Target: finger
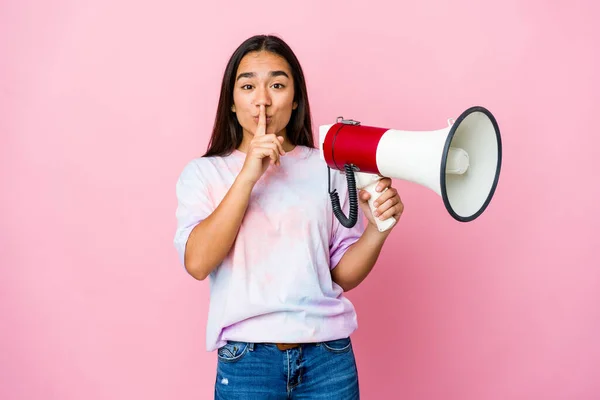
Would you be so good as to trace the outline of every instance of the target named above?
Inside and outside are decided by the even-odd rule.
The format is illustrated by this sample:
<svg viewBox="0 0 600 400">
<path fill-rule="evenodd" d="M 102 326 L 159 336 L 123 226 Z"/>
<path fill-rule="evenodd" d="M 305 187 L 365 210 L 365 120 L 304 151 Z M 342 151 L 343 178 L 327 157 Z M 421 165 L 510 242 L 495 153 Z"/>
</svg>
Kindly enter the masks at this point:
<svg viewBox="0 0 600 400">
<path fill-rule="evenodd" d="M 399 198 L 397 196 L 392 198 L 391 198 L 382 203 L 378 206 L 374 206 L 377 207 L 376 211 L 378 215 L 384 214 L 387 210 L 392 209 L 400 202 Z"/>
<path fill-rule="evenodd" d="M 395 197 L 397 196 L 399 197 L 396 190 L 392 188 L 390 188 L 384 192 L 380 195 L 377 198 L 374 202 L 374 206 L 377 207 L 382 204 L 383 204 L 390 199 Z"/>
<path fill-rule="evenodd" d="M 260 159 L 264 159 L 262 158 L 268 157 L 272 158 L 272 148 L 271 148 L 267 145 L 265 145 L 257 144 L 253 146 L 253 155 L 257 156 Z"/>
<path fill-rule="evenodd" d="M 375 211 L 377 212 L 374 214 L 377 218 L 381 220 L 385 220 L 391 217 L 401 214 L 403 207 L 400 207 L 397 205 L 386 209 L 383 213 Z"/>
<path fill-rule="evenodd" d="M 280 161 L 281 153 L 282 149 L 272 142 L 272 143 L 269 144 L 269 148 L 270 148 L 274 157 L 274 161 L 273 163 L 278 166 L 280 165 Z"/>
<path fill-rule="evenodd" d="M 282 143 L 284 138 L 276 135 L 273 135 L 274 139 L 273 139 L 272 143 L 276 145 L 277 148 L 280 156 L 285 154 Z"/>
<path fill-rule="evenodd" d="M 368 201 L 371 196 L 370 194 L 367 190 L 361 189 L 359 195 L 362 200 L 366 202 L 367 201 Z"/>
<path fill-rule="evenodd" d="M 260 146 L 256 148 L 262 149 L 261 150 L 261 154 L 263 157 L 260 158 L 269 157 L 271 158 L 270 164 L 273 165 L 280 165 L 278 149 L 273 143 L 267 143 Z"/>
<path fill-rule="evenodd" d="M 404 205 L 401 201 L 396 207 L 397 212 L 393 215 L 396 220 L 398 220 L 401 216 L 403 213 L 404 209 Z"/>
<path fill-rule="evenodd" d="M 283 146 L 284 138 L 281 136 L 276 136 L 276 140 L 275 141 L 278 146 L 279 146 L 281 155 L 285 155 L 285 150 L 284 152 Z"/>
<path fill-rule="evenodd" d="M 266 133 L 266 112 L 265 107 L 264 105 L 260 105 L 259 114 L 259 119 L 257 128 L 256 135 L 260 136 L 264 136 Z"/>
<path fill-rule="evenodd" d="M 275 135 L 276 134 L 270 134 L 268 135 L 261 136 L 257 138 L 256 137 L 256 142 L 260 145 L 270 144 L 274 144 L 278 149 L 280 155 L 284 155 L 285 153 L 282 143 L 283 139 L 283 137 Z"/>
<path fill-rule="evenodd" d="M 392 182 L 390 178 L 381 178 L 376 188 L 376 191 L 379 192 L 383 191 L 386 188 L 390 187 Z"/>
<path fill-rule="evenodd" d="M 274 140 L 276 141 L 268 142 L 264 143 L 264 146 L 270 148 L 276 156 L 277 160 L 276 159 L 278 166 L 281 155 L 285 153 L 278 140 Z"/>
</svg>

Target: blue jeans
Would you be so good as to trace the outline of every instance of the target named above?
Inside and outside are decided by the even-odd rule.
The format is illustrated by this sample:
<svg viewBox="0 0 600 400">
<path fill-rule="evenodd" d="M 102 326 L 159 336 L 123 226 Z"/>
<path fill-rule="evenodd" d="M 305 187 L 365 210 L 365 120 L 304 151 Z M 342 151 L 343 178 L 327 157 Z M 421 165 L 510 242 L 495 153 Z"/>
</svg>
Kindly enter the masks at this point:
<svg viewBox="0 0 600 400">
<path fill-rule="evenodd" d="M 217 375 L 215 385 L 215 400 L 277 400 L 282 399 L 359 400 L 358 374 L 350 337 L 320 343 L 304 344 L 299 347 L 281 351 L 273 344 L 250 343 L 230 341 L 218 350 Z"/>
</svg>

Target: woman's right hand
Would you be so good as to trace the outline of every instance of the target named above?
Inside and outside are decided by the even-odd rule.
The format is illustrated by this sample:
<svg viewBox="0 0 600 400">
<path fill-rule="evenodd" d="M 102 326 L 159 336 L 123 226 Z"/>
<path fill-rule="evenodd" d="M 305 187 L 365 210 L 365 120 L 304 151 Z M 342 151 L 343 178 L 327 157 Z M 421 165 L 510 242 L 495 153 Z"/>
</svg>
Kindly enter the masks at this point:
<svg viewBox="0 0 600 400">
<path fill-rule="evenodd" d="M 266 114 L 265 105 L 260 105 L 259 118 L 257 129 L 247 151 L 245 161 L 240 174 L 246 180 L 254 184 L 258 181 L 270 165 L 280 165 L 280 157 L 286 154 L 282 146 L 284 138 L 273 134 L 266 134 Z"/>
</svg>

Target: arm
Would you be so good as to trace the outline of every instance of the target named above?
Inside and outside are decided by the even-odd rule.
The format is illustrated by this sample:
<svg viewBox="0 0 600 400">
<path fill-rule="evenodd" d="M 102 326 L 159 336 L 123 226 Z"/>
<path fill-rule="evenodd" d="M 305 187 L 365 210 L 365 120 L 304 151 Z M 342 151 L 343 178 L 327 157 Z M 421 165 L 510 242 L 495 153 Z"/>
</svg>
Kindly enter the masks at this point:
<svg viewBox="0 0 600 400">
<path fill-rule="evenodd" d="M 383 192 L 375 201 L 376 212 L 374 216 L 367 202 L 371 195 L 367 191 L 361 190 L 360 195 L 360 205 L 363 212 L 369 222 L 360 238 L 347 249 L 337 265 L 332 271 L 332 279 L 346 291 L 350 290 L 356 287 L 365 279 L 372 269 L 379 256 L 381 249 L 392 229 L 380 233 L 377 227 L 375 218 L 386 219 L 393 216 L 398 222 L 404 210 L 404 206 L 396 189 L 391 186 L 391 179 L 384 177 L 376 191 Z"/>
<path fill-rule="evenodd" d="M 337 265 L 332 271 L 332 280 L 341 286 L 344 291 L 348 291 L 358 286 L 369 274 L 378 258 L 383 245 L 391 230 L 384 232 L 379 232 L 377 228 L 371 224 L 368 224 L 362 236 L 353 244 L 348 248 Z"/>
<path fill-rule="evenodd" d="M 188 238 L 185 249 L 184 265 L 189 274 L 199 280 L 204 280 L 222 261 L 230 250 L 236 238 L 248 205 L 250 197 L 254 184 L 248 180 L 242 179 L 238 176 L 225 196 L 216 209 L 209 216 L 194 227 Z"/>
<path fill-rule="evenodd" d="M 273 134 L 266 135 L 266 114 L 265 107 L 261 105 L 259 121 L 255 134 L 249 145 L 243 167 L 219 205 L 211 212 L 205 208 L 201 211 L 197 210 L 198 203 L 207 203 L 205 193 L 206 189 L 202 187 L 201 179 L 197 175 L 191 179 L 194 183 L 182 183 L 180 202 L 182 220 L 186 220 L 186 210 L 192 209 L 192 220 L 199 221 L 190 232 L 183 249 L 181 235 L 179 241 L 179 252 L 183 254 L 183 264 L 190 275 L 199 280 L 203 280 L 222 262 L 233 246 L 249 203 L 252 191 L 256 183 L 270 165 L 279 164 L 279 157 L 285 154 L 282 145 L 284 138 Z M 188 198 L 188 191 L 196 194 Z M 180 182 L 187 180 L 183 178 Z"/>
</svg>

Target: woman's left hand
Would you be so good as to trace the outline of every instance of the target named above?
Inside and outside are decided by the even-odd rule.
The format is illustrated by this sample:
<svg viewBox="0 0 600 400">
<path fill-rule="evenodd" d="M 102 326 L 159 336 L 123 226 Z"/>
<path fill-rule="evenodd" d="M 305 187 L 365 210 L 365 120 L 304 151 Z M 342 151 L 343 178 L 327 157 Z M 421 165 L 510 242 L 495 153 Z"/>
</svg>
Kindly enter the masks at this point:
<svg viewBox="0 0 600 400">
<path fill-rule="evenodd" d="M 369 206 L 368 201 L 370 194 L 364 190 L 360 190 L 359 195 L 359 202 L 364 214 L 372 225 L 376 226 L 375 218 L 382 220 L 386 220 L 390 217 L 394 217 L 398 222 L 404 210 L 404 206 L 396 189 L 391 186 L 392 180 L 389 178 L 383 178 L 378 182 L 377 189 L 380 194 L 375 203 L 376 210 L 374 216 Z"/>
</svg>

